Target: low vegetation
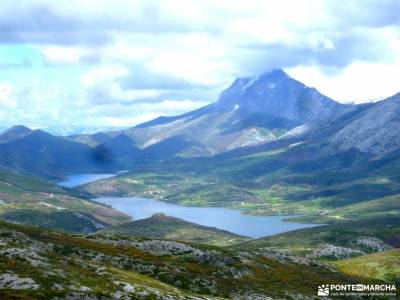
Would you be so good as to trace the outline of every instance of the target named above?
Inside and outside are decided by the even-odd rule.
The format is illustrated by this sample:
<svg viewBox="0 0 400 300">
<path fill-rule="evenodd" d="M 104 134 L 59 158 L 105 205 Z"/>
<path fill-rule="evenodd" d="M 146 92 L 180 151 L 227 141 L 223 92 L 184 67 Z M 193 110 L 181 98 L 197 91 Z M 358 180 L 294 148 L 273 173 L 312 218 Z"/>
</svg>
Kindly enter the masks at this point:
<svg viewBox="0 0 400 300">
<path fill-rule="evenodd" d="M 362 275 L 363 277 L 372 278 L 384 281 L 400 284 L 400 249 L 393 249 L 386 251 L 380 252 L 345 260 L 340 261 L 335 264 L 342 272 L 351 275 Z"/>
<path fill-rule="evenodd" d="M 115 225 L 130 221 L 130 217 L 111 208 L 97 203 L 85 198 L 85 194 L 80 193 L 73 190 L 68 190 L 46 182 L 29 177 L 21 176 L 6 172 L 0 172 L 0 218 L 6 220 L 17 223 L 35 225 L 47 228 L 77 232 L 93 232 L 111 225 Z"/>
<path fill-rule="evenodd" d="M 351 221 L 297 230 L 255 240 L 232 246 L 234 249 L 247 249 L 251 250 L 264 249 L 278 250 L 301 256 L 315 258 L 326 261 L 334 261 L 346 258 L 360 256 L 365 254 L 379 252 L 400 246 L 400 219 L 395 217 L 389 218 L 384 217 L 359 221 Z"/>
<path fill-rule="evenodd" d="M 199 225 L 185 221 L 181 219 L 168 216 L 161 214 L 155 214 L 152 217 L 127 223 L 117 226 L 109 227 L 98 232 L 101 234 L 114 234 L 133 237 L 160 238 L 161 239 L 177 240 L 211 245 L 226 246 L 243 242 L 250 240 L 249 238 L 234 234 L 230 232 L 210 227 Z"/>
<path fill-rule="evenodd" d="M 190 244 L 179 242 L 138 238 L 121 239 L 115 236 L 94 234 L 74 235 L 0 222 L 0 298 L 5 299 L 60 299 L 81 299 L 85 297 L 92 299 L 105 299 L 131 297 L 135 299 L 263 299 L 267 297 L 293 299 L 312 297 L 315 293 L 317 285 L 325 282 L 340 283 L 357 282 L 358 278 L 342 274 L 331 267 L 314 260 L 283 256 L 279 252 L 265 251 L 229 250 L 212 246 Z"/>
<path fill-rule="evenodd" d="M 220 157 L 185 160 L 178 160 L 136 167 L 134 172 L 111 178 L 90 183 L 83 187 L 83 191 L 99 195 L 126 196 L 137 196 L 157 199 L 189 206 L 223 206 L 241 209 L 244 213 L 270 215 L 304 215 L 311 218 L 306 221 L 325 223 L 334 222 L 338 219 L 356 220 L 363 218 L 386 216 L 400 216 L 400 181 L 398 163 L 393 161 L 389 169 L 387 161 L 368 162 L 357 156 L 349 154 L 340 156 L 320 158 L 310 162 L 294 162 L 288 165 L 288 161 L 299 160 L 304 153 L 313 150 L 306 148 L 302 149 L 300 144 L 300 149 L 282 148 L 236 157 Z M 348 168 L 342 167 L 346 162 L 356 164 Z M 365 179 L 366 173 L 371 175 Z M 377 168 L 380 163 L 383 167 Z"/>
</svg>

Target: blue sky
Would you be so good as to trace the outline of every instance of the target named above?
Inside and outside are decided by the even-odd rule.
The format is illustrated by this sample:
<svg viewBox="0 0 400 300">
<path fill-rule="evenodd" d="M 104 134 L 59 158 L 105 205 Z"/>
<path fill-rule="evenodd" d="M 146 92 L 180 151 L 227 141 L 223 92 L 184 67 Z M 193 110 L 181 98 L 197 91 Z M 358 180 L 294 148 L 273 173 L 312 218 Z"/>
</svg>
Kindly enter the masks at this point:
<svg viewBox="0 0 400 300">
<path fill-rule="evenodd" d="M 274 68 L 282 68 L 293 77 L 341 102 L 363 102 L 380 99 L 400 91 L 400 1 L 382 0 L 376 1 L 364 0 L 342 1 L 335 0 L 315 1 L 222 0 L 218 1 L 204 0 L 95 0 L 37 0 L 17 1 L 1 0 L 0 5 L 0 127 L 22 124 L 35 128 L 43 128 L 59 133 L 69 133 L 135 125 L 161 115 L 173 115 L 192 110 L 216 100 L 220 91 L 228 86 L 236 77 L 253 76 Z"/>
</svg>

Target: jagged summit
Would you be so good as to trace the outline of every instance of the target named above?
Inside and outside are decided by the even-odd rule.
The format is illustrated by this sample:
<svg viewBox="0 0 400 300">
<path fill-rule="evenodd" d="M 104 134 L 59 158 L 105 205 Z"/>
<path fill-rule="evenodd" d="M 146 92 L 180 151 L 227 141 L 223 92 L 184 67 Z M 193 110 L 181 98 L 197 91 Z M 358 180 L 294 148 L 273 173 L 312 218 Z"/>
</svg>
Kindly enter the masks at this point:
<svg viewBox="0 0 400 300">
<path fill-rule="evenodd" d="M 299 125 L 306 122 L 327 117 L 343 105 L 338 103 L 314 89 L 307 86 L 291 77 L 281 69 L 275 69 L 257 76 L 241 78 L 235 80 L 229 88 L 222 92 L 215 107 L 220 110 L 236 110 L 240 111 L 245 115 L 256 113 L 262 113 L 268 116 L 283 118 L 290 120 L 291 123 Z"/>
<path fill-rule="evenodd" d="M 260 75 L 248 77 L 242 77 L 238 78 L 232 83 L 231 87 L 235 86 L 244 90 L 252 86 L 255 82 L 262 81 L 271 85 L 276 84 L 283 80 L 290 78 L 288 74 L 286 73 L 281 69 L 274 69 L 274 70 L 267 72 L 264 73 Z"/>
<path fill-rule="evenodd" d="M 232 85 L 239 84 L 244 89 L 245 89 L 253 85 L 253 83 L 257 82 L 258 81 L 262 81 L 266 83 L 275 84 L 279 83 L 280 81 L 290 79 L 290 76 L 285 72 L 281 69 L 273 69 L 273 70 L 266 72 L 263 73 L 259 75 L 249 77 L 245 77 L 237 78 Z"/>
</svg>

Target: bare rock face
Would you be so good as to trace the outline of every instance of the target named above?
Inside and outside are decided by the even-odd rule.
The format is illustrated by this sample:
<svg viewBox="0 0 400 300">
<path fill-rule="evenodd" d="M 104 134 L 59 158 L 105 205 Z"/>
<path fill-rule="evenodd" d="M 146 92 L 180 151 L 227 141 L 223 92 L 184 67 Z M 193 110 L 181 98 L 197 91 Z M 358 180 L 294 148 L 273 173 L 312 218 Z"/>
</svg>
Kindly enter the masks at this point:
<svg viewBox="0 0 400 300">
<path fill-rule="evenodd" d="M 14 274 L 8 273 L 2 273 L 4 274 L 0 274 L 0 288 L 17 289 L 31 289 L 35 290 L 41 287 L 37 284 L 36 284 L 34 280 L 30 278 L 21 278 Z"/>
<path fill-rule="evenodd" d="M 308 258 L 314 259 L 328 257 L 333 257 L 337 259 L 344 259 L 365 254 L 364 252 L 356 249 L 344 247 L 337 246 L 329 244 L 321 244 L 321 247 L 313 252 L 312 254 L 308 255 Z"/>
<path fill-rule="evenodd" d="M 258 128 L 251 128 L 243 131 L 239 138 L 230 145 L 227 149 L 229 150 L 241 147 L 249 146 L 271 141 L 275 140 L 276 138 L 272 133 L 268 131 L 264 133 L 262 129 Z"/>
<path fill-rule="evenodd" d="M 379 252 L 391 249 L 392 247 L 381 240 L 376 238 L 370 237 L 361 237 L 357 239 L 356 243 L 374 252 Z"/>
<path fill-rule="evenodd" d="M 294 124 L 302 124 L 312 120 L 321 119 L 328 117 L 337 109 L 344 105 L 338 103 L 318 92 L 316 89 L 308 87 L 300 82 L 289 77 L 283 70 L 276 69 L 255 77 L 247 77 L 238 79 L 226 90 L 222 92 L 218 102 L 214 106 L 221 110 L 233 109 L 242 114 L 255 113 L 264 113 L 270 117 L 277 117 L 285 119 Z"/>
<path fill-rule="evenodd" d="M 161 255 L 171 255 L 190 254 L 196 256 L 202 256 L 206 253 L 198 249 L 178 242 L 173 241 L 151 240 L 146 241 L 133 243 L 132 245 L 142 250 L 158 256 Z"/>
<path fill-rule="evenodd" d="M 374 155 L 383 155 L 400 148 L 400 93 L 373 105 L 362 113 L 359 117 L 349 123 L 336 133 L 330 140 L 330 145 L 340 151 L 348 150 L 353 148 L 366 153 L 370 153 Z"/>
</svg>

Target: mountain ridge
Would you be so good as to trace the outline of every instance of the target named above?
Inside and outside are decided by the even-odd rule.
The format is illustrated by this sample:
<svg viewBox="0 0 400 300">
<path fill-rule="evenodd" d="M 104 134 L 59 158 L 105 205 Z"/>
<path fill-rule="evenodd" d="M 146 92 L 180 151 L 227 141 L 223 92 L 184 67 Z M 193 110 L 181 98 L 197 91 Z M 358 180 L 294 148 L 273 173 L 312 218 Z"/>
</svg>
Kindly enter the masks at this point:
<svg viewBox="0 0 400 300">
<path fill-rule="evenodd" d="M 118 168 L 118 164 L 103 153 L 87 145 L 62 138 L 54 136 L 40 129 L 31 130 L 25 127 L 18 126 L 11 128 L 0 136 L 0 164 L 1 168 L 11 170 L 25 174 L 38 176 L 48 178 L 61 178 L 67 174 L 83 172 L 100 171 Z"/>
<path fill-rule="evenodd" d="M 286 137 L 285 134 L 299 134 L 298 128 L 312 126 L 312 124 L 330 119 L 334 119 L 353 109 L 351 105 L 341 104 L 318 92 L 315 88 L 311 88 L 292 78 L 282 70 L 276 69 L 258 76 L 239 78 L 234 81 L 231 86 L 224 90 L 217 101 L 201 108 L 176 116 L 167 117 L 162 116 L 155 119 L 132 127 L 125 130 L 106 133 L 110 136 L 121 134 L 129 136 L 143 152 L 149 147 L 171 138 L 180 136 L 187 142 L 187 146 L 177 150 L 173 155 L 183 157 L 210 156 L 230 150 L 246 146 L 253 146 L 268 143 Z M 121 159 L 126 161 L 127 157 Z"/>
</svg>

